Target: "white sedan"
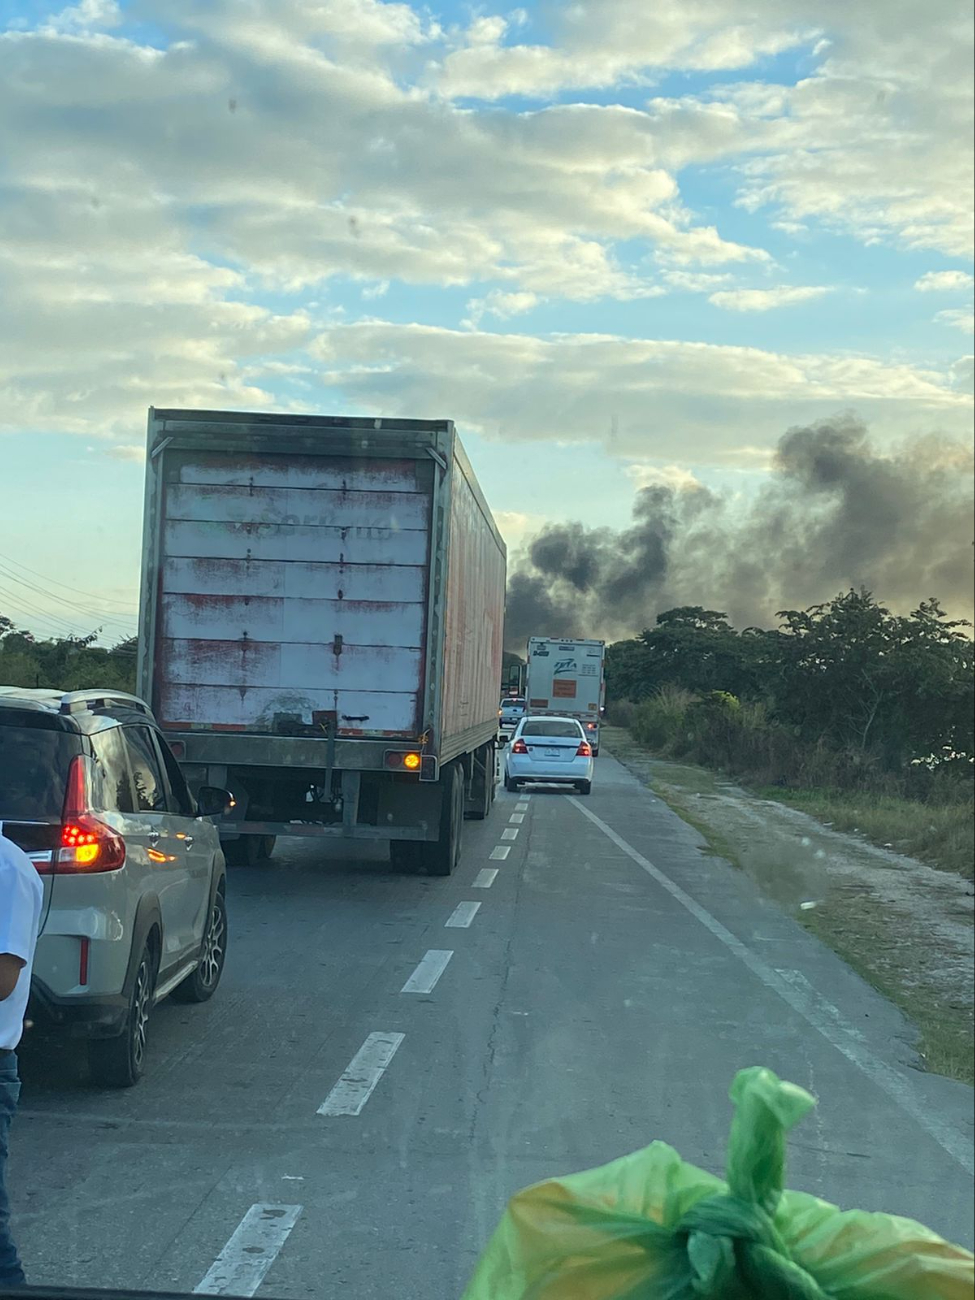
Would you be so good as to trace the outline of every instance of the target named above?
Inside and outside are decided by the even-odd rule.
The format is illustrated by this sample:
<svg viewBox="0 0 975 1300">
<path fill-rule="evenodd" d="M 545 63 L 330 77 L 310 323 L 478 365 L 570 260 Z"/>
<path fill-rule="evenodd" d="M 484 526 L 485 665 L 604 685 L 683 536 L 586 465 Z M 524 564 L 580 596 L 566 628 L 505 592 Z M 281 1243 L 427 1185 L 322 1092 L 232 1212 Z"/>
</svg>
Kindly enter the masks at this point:
<svg viewBox="0 0 975 1300">
<path fill-rule="evenodd" d="M 530 716 L 520 720 L 505 754 L 505 788 L 510 792 L 527 783 L 555 783 L 575 786 L 580 794 L 590 794 L 594 768 L 592 749 L 579 722 L 570 717 Z"/>
</svg>

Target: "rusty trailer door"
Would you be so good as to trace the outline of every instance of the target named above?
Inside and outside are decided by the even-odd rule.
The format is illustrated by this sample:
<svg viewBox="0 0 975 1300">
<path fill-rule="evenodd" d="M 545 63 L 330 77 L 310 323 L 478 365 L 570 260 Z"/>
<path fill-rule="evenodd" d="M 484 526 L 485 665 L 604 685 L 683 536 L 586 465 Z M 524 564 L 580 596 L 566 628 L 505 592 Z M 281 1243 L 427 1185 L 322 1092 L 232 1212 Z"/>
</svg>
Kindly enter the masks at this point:
<svg viewBox="0 0 975 1300">
<path fill-rule="evenodd" d="M 162 540 L 156 597 L 154 706 L 163 727 L 277 733 L 335 730 L 337 736 L 414 737 L 421 731 L 434 463 L 429 459 L 172 450 L 167 451 L 161 501 Z"/>
</svg>

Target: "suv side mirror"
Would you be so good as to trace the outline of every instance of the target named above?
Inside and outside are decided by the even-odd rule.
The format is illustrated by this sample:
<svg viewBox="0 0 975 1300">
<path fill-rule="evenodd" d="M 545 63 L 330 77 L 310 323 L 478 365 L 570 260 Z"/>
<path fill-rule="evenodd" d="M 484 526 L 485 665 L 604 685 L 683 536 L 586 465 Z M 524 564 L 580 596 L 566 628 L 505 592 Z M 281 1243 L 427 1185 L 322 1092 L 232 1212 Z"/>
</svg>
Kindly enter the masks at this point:
<svg viewBox="0 0 975 1300">
<path fill-rule="evenodd" d="M 220 787 L 202 786 L 197 794 L 198 816 L 211 817 L 226 814 L 236 804 L 231 792 Z"/>
</svg>

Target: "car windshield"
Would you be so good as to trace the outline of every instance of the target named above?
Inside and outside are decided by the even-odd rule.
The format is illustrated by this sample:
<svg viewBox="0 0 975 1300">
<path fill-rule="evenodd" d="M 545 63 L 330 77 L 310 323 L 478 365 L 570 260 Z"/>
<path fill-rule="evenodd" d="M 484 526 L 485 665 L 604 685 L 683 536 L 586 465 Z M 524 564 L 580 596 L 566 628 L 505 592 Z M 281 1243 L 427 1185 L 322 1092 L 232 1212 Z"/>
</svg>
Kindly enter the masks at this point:
<svg viewBox="0 0 975 1300">
<path fill-rule="evenodd" d="M 975 0 L 0 0 L 0 1300 L 13 1285 L 283 1300 L 648 1300 L 769 1295 L 975 1300 L 971 1272 L 953 1290 L 893 1276 L 915 1228 L 865 1262 L 860 1220 L 833 1221 L 831 1206 L 901 1215 L 962 1246 L 975 1245 Z M 729 1181 L 723 1163 L 734 1109 L 768 1126 L 764 1158 Z M 774 1070 L 796 1090 L 750 1089 L 734 1083 L 749 1068 Z M 796 1129 L 779 1198 L 784 1118 Z"/>
<path fill-rule="evenodd" d="M 68 768 L 73 755 L 78 752 L 77 738 L 68 733 L 46 727 L 7 724 L 0 711 L 0 820 L 57 820 L 61 817 Z"/>
<path fill-rule="evenodd" d="M 528 738 L 536 737 L 571 738 L 581 737 L 581 729 L 578 723 L 566 720 L 533 719 L 523 724 L 521 735 Z"/>
</svg>

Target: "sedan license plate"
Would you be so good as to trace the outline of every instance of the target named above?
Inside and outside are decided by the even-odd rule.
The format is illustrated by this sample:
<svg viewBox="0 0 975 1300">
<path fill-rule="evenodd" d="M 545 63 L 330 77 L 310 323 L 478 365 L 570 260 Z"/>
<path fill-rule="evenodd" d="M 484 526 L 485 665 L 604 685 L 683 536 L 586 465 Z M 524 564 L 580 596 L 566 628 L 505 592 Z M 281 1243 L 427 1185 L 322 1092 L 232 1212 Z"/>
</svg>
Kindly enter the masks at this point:
<svg viewBox="0 0 975 1300">
<path fill-rule="evenodd" d="M 547 758 L 559 758 L 559 752 L 558 748 L 549 748 L 544 750 L 543 751 L 543 756 Z"/>
</svg>

